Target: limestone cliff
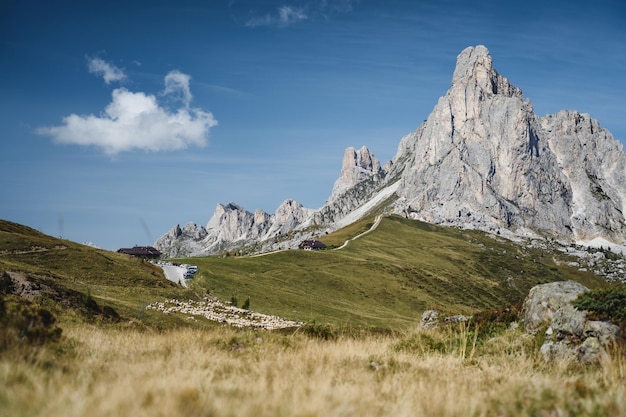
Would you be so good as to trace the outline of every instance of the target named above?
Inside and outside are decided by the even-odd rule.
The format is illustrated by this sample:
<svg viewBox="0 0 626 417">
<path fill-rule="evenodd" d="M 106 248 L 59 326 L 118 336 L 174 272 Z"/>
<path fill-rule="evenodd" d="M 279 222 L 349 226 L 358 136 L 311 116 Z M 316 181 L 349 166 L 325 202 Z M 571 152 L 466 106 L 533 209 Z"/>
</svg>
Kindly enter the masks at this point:
<svg viewBox="0 0 626 417">
<path fill-rule="evenodd" d="M 530 101 L 524 99 L 522 92 L 493 69 L 492 60 L 486 47 L 466 48 L 458 57 L 451 88 L 440 100 L 427 120 L 416 132 L 403 138 L 394 161 L 394 168 L 401 177 L 396 210 L 416 218 L 432 222 L 475 227 L 487 230 L 506 228 L 518 233 L 533 233 L 572 240 L 602 237 L 623 244 L 625 235 L 624 212 L 626 157 L 620 144 L 587 115 L 564 111 L 542 118 L 535 115 Z"/>
<path fill-rule="evenodd" d="M 226 249 L 255 244 L 259 250 L 297 246 L 297 239 L 333 230 L 368 213 L 375 206 L 386 205 L 388 210 L 413 218 L 435 223 L 517 234 L 551 237 L 572 241 L 602 238 L 621 245 L 626 244 L 626 155 L 621 144 L 588 115 L 572 111 L 563 111 L 544 117 L 535 115 L 531 102 L 523 96 L 522 91 L 494 69 L 491 56 L 485 46 L 467 47 L 458 55 L 450 89 L 441 97 L 426 121 L 414 132 L 401 139 L 395 157 L 383 166 L 368 148 L 345 150 L 341 171 L 327 202 L 317 210 L 305 209 L 296 201 L 286 200 L 272 216 L 260 210 L 253 214 L 234 204 L 219 205 L 205 229 L 191 224 L 181 230 L 177 225 L 154 245 L 168 255 L 183 254 L 195 255 L 217 253 Z"/>
</svg>

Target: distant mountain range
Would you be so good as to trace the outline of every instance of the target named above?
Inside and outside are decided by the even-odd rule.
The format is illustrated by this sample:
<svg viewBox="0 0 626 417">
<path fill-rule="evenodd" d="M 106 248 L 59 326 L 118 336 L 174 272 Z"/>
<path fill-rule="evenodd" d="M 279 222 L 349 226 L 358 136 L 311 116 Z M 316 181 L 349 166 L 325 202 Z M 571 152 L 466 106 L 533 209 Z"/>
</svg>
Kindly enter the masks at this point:
<svg viewBox="0 0 626 417">
<path fill-rule="evenodd" d="M 272 215 L 259 209 L 253 213 L 233 203 L 219 204 L 205 228 L 189 222 L 181 228 L 178 224 L 156 241 L 154 246 L 169 257 L 211 255 L 244 248 L 248 252 L 259 252 L 285 248 L 297 248 L 299 242 L 338 229 L 375 212 L 395 213 L 431 223 L 477 229 L 507 235 L 542 237 L 581 242 L 600 239 L 619 245 L 626 245 L 626 155 L 621 144 L 587 114 L 564 110 L 544 117 L 537 116 L 522 92 L 494 69 L 489 51 L 483 46 L 467 47 L 458 56 L 451 87 L 416 131 L 402 138 L 395 157 L 383 166 L 370 150 L 349 148 L 345 151 L 341 172 L 326 203 L 319 209 L 307 209 L 294 200 L 285 200 Z"/>
</svg>

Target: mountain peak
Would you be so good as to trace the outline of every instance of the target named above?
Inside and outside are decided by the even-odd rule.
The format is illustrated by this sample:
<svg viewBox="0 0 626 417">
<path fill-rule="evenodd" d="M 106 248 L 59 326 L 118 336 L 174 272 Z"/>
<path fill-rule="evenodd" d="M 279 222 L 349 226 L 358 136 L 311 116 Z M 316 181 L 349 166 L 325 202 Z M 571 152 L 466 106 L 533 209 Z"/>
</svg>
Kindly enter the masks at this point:
<svg viewBox="0 0 626 417">
<path fill-rule="evenodd" d="M 483 45 L 479 45 L 474 47 L 467 47 L 457 56 L 457 60 L 452 82 L 452 88 L 477 88 L 488 95 L 501 94 L 511 97 L 516 96 L 522 98 L 522 91 L 518 88 L 511 85 L 507 78 L 500 75 L 493 67 L 492 58 L 487 48 Z"/>
<path fill-rule="evenodd" d="M 381 170 L 381 166 L 379 161 L 371 151 L 364 146 L 358 150 L 353 147 L 348 147 L 345 151 L 340 176 L 334 185 L 333 191 L 331 196 L 331 200 L 335 199 L 348 189 L 362 181 L 376 175 L 380 174 Z"/>
<path fill-rule="evenodd" d="M 626 244 L 626 155 L 621 144 L 588 115 L 570 110 L 541 118 L 536 115 L 529 100 L 524 99 L 522 92 L 494 69 L 491 55 L 486 47 L 479 45 L 464 49 L 458 56 L 451 87 L 439 100 L 432 112 L 416 131 L 402 138 L 395 157 L 383 167 L 370 149 L 349 147 L 345 150 L 340 175 L 326 204 L 318 210 L 306 209 L 293 200 L 287 200 L 271 215 L 259 209 L 253 214 L 233 203 L 218 206 L 205 230 L 194 225 L 177 226 L 159 240 L 157 248 L 169 256 L 188 254 L 213 254 L 260 243 L 261 250 L 293 247 L 303 239 L 342 227 L 382 206 L 404 216 L 433 223 L 480 229 L 494 233 L 504 232 L 524 236 L 546 236 L 573 241 L 608 240 L 622 245 Z"/>
</svg>

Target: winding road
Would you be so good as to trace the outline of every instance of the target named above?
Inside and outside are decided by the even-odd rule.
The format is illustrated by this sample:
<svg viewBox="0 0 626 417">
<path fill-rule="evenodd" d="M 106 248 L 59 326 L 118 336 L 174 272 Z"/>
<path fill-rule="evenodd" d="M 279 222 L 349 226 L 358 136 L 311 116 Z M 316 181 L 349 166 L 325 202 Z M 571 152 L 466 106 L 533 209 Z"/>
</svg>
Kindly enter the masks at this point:
<svg viewBox="0 0 626 417">
<path fill-rule="evenodd" d="M 171 265 L 160 265 L 162 268 L 167 279 L 171 281 L 181 285 L 185 288 L 187 288 L 186 280 L 183 275 L 188 270 L 183 267 Z"/>
</svg>

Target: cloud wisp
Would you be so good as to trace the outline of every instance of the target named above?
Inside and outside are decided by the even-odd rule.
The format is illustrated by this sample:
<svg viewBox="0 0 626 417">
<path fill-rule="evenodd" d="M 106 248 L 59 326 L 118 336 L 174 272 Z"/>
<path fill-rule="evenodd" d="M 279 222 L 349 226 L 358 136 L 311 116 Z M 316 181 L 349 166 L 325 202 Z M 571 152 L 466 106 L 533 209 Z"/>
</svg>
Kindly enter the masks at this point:
<svg viewBox="0 0 626 417">
<path fill-rule="evenodd" d="M 191 77 L 177 70 L 175 70 L 168 73 L 165 78 L 165 88 L 162 94 L 165 95 L 171 95 L 178 99 L 188 108 L 193 97 L 191 93 L 189 85 Z"/>
<path fill-rule="evenodd" d="M 162 107 L 154 95 L 130 91 L 125 88 L 118 88 L 112 91 L 112 100 L 100 116 L 72 114 L 64 118 L 61 125 L 36 129 L 36 133 L 51 137 L 55 143 L 98 147 L 110 156 L 121 152 L 135 150 L 157 151 L 180 150 L 192 146 L 204 147 L 208 142 L 210 128 L 219 124 L 212 114 L 201 109 L 190 107 L 192 96 L 189 86 L 190 76 L 179 71 L 170 71 L 165 78 L 165 88 L 161 95 L 172 96 L 183 103 L 183 107 L 173 110 Z"/>
<path fill-rule="evenodd" d="M 264 26 L 284 27 L 291 26 L 300 22 L 310 20 L 316 20 L 320 18 L 328 18 L 329 14 L 339 13 L 343 13 L 352 11 L 352 3 L 356 0 L 323 0 L 320 2 L 310 2 L 306 3 L 302 6 L 286 5 L 280 6 L 272 12 L 259 16 L 254 17 L 248 20 L 245 25 L 252 28 Z"/>
<path fill-rule="evenodd" d="M 88 58 L 88 68 L 89 72 L 103 77 L 104 80 L 107 85 L 113 82 L 122 81 L 126 79 L 126 75 L 123 69 L 120 68 L 100 58 Z"/>
<path fill-rule="evenodd" d="M 304 9 L 291 6 L 280 6 L 274 14 L 266 14 L 261 17 L 255 17 L 249 20 L 246 24 L 247 27 L 272 26 L 284 27 L 289 26 L 303 20 L 308 20 L 309 18 Z"/>
</svg>

